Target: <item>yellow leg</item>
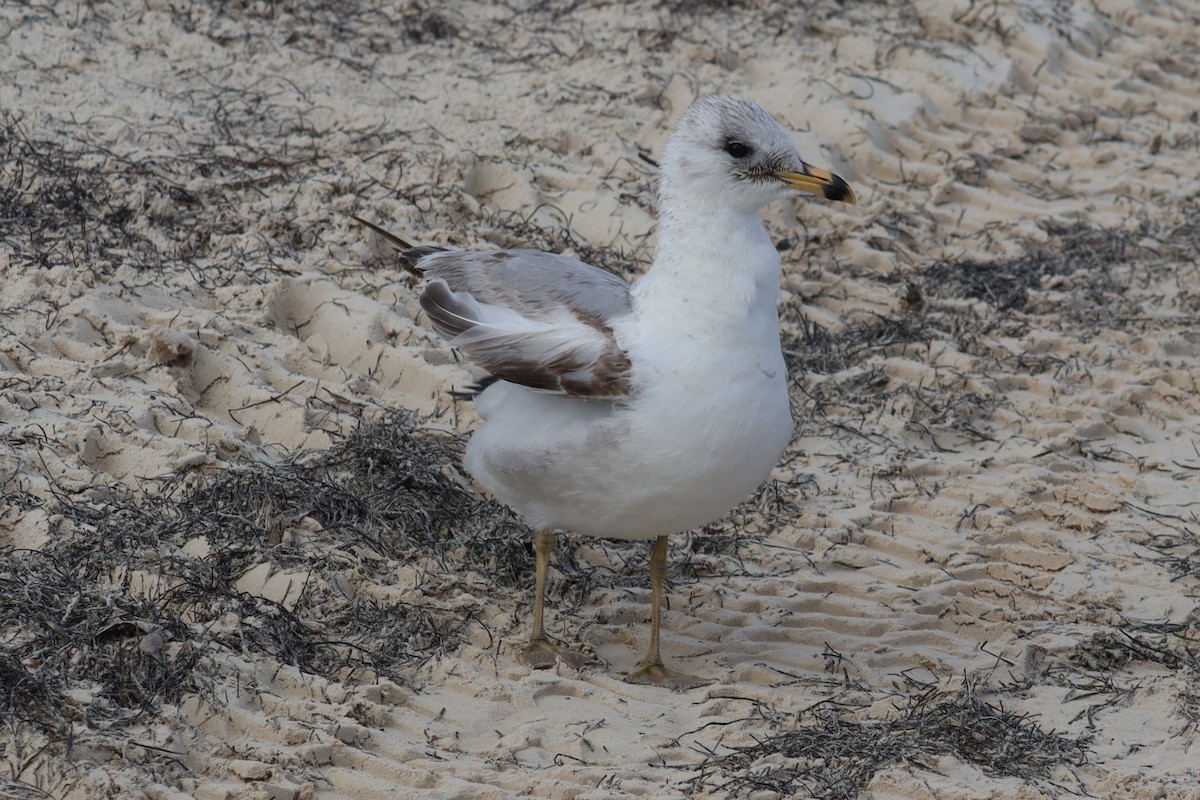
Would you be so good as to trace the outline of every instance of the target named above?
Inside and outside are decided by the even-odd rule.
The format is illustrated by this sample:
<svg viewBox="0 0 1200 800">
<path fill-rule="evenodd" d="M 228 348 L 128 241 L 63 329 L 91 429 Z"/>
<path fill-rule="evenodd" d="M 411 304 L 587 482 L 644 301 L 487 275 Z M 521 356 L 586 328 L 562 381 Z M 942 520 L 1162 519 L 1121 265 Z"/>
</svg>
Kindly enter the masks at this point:
<svg viewBox="0 0 1200 800">
<path fill-rule="evenodd" d="M 535 533 L 534 543 L 536 566 L 533 628 L 530 642 L 546 641 L 544 630 L 544 600 L 546 579 L 550 558 L 555 545 L 555 536 L 552 531 L 540 530 Z"/>
<path fill-rule="evenodd" d="M 712 681 L 672 670 L 664 665 L 660 650 L 661 609 L 666 572 L 667 536 L 659 536 L 656 541 L 649 565 L 649 571 L 652 593 L 651 624 L 651 635 L 650 642 L 646 655 L 629 678 L 630 683 L 657 685 L 679 691 L 704 685 Z"/>
<path fill-rule="evenodd" d="M 535 534 L 534 545 L 536 562 L 533 625 L 530 640 L 523 652 L 523 661 L 537 669 L 551 668 L 559 658 L 569 665 L 576 668 L 588 663 L 590 659 L 580 654 L 562 650 L 549 640 L 544 631 L 544 604 L 546 577 L 551 554 L 555 545 L 555 534 L 549 530 L 538 530 Z"/>
</svg>

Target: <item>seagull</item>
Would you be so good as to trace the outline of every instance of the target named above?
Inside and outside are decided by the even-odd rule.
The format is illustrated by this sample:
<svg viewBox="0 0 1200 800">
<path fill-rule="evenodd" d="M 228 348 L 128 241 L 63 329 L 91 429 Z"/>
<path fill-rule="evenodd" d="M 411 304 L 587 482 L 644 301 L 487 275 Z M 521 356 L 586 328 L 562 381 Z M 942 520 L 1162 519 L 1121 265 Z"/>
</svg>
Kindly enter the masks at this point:
<svg viewBox="0 0 1200 800">
<path fill-rule="evenodd" d="M 779 338 L 780 258 L 758 215 L 768 203 L 801 192 L 854 204 L 856 195 L 843 178 L 805 163 L 788 133 L 760 105 L 739 96 L 712 96 L 697 101 L 681 116 L 664 149 L 659 172 L 657 245 L 651 267 L 633 282 L 564 255 L 525 249 L 466 252 L 412 244 L 359 217 L 353 218 L 395 245 L 406 268 L 426 279 L 419 301 L 437 334 L 496 379 L 475 398 L 482 425 L 471 435 L 463 465 L 475 480 L 521 516 L 534 531 L 536 563 L 532 633 L 522 659 L 533 668 L 585 664 L 584 657 L 559 648 L 544 632 L 545 579 L 558 530 L 618 539 L 655 540 L 650 560 L 651 624 L 648 652 L 626 680 L 684 691 L 711 682 L 667 667 L 659 650 L 668 536 L 718 521 L 766 480 L 793 435 L 786 374 Z"/>
</svg>

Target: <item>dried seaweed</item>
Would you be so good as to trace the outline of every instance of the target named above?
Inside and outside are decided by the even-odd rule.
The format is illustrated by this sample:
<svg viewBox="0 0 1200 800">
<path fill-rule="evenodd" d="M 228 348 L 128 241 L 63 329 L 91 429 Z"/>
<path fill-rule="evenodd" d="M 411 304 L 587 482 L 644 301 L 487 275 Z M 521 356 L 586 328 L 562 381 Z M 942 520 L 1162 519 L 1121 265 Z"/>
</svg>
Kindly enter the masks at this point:
<svg viewBox="0 0 1200 800">
<path fill-rule="evenodd" d="M 1178 699 L 1176 713 L 1187 721 L 1193 731 L 1200 725 L 1200 639 L 1194 622 L 1161 622 L 1124 620 L 1120 625 L 1093 631 L 1089 637 L 1080 639 L 1070 651 L 1054 652 L 1033 645 L 1027 651 L 1024 675 L 1005 688 L 1008 692 L 1023 693 L 1036 685 L 1054 685 L 1068 689 L 1063 702 L 1090 700 L 1070 721 L 1085 720 L 1088 730 L 1097 730 L 1099 716 L 1106 711 L 1129 704 L 1146 683 L 1145 666 L 1151 664 L 1170 671 L 1182 679 L 1175 689 Z"/>
<path fill-rule="evenodd" d="M 946 754 L 977 766 L 989 775 L 1018 778 L 1031 783 L 1047 783 L 1058 766 L 1079 766 L 1087 762 L 1088 738 L 1073 738 L 1042 730 L 1030 716 L 1020 715 L 982 700 L 969 683 L 962 692 L 947 698 L 934 689 L 910 698 L 897 717 L 885 720 L 860 720 L 824 705 L 797 715 L 788 730 L 759 737 L 753 746 L 725 746 L 727 753 L 708 752 L 691 784 L 693 791 L 719 792 L 726 797 L 745 797 L 758 790 L 774 792 L 776 796 L 850 800 L 861 795 L 876 774 L 894 764 L 921 763 Z"/>
<path fill-rule="evenodd" d="M 1176 580 L 1192 577 L 1200 577 L 1200 533 L 1190 527 L 1170 525 L 1164 531 L 1147 533 L 1138 540 L 1137 544 L 1154 552 L 1150 560 L 1164 567 L 1174 575 Z"/>
<path fill-rule="evenodd" d="M 6 110 L 0 116 L 0 230 L 10 248 L 15 267 L 46 269 L 65 265 L 95 281 L 127 265 L 145 278 L 178 271 L 191 275 L 199 285 L 212 287 L 229 283 L 232 276 L 218 274 L 220 263 L 246 263 L 245 277 L 274 280 L 288 271 L 278 264 L 280 257 L 299 242 L 282 235 L 258 243 L 251 254 L 241 239 L 248 222 L 235 211 L 236 194 L 247 185 L 260 185 L 285 180 L 294 166 L 317 157 L 314 153 L 290 151 L 267 158 L 246 142 L 247 129 L 277 98 L 231 91 L 220 106 L 218 129 L 226 138 L 198 144 L 194 150 L 157 158 L 152 155 L 123 156 L 90 140 L 87 128 L 76 128 L 77 142 L 29 133 L 21 119 Z M 186 188 L 196 173 L 212 180 L 202 192 Z"/>
<path fill-rule="evenodd" d="M 154 250 L 148 239 L 131 225 L 134 213 L 113 185 L 114 173 L 85 149 L 72 150 L 53 140 L 30 138 L 16 116 L 7 110 L 0 112 L 0 215 L 3 236 L 15 250 L 13 257 L 20 265 L 43 268 L 66 263 L 82 269 L 95 262 L 113 261 Z"/>
<path fill-rule="evenodd" d="M 983 262 L 970 259 L 938 261 L 922 270 L 922 286 L 926 294 L 937 297 L 966 298 L 985 301 L 999 311 L 1022 310 L 1030 305 L 1032 291 L 1041 289 L 1050 278 L 1077 277 L 1079 298 L 1071 304 L 1094 323 L 1096 310 L 1121 295 L 1126 287 L 1114 270 L 1145 253 L 1135 243 L 1148 232 L 1148 223 L 1144 223 L 1141 230 L 1090 227 L 1081 223 L 1068 226 L 1049 223 L 1042 225 L 1049 239 L 1042 245 L 1032 244 L 1018 257 L 996 262 Z"/>
<path fill-rule="evenodd" d="M 215 698 L 221 654 L 245 653 L 339 681 L 363 670 L 367 679 L 409 680 L 415 667 L 455 647 L 474 615 L 470 608 L 451 611 L 433 602 L 437 587 L 429 585 L 430 603 L 383 603 L 368 594 L 348 592 L 337 576 L 348 569 L 368 574 L 376 584 L 393 580 L 389 564 L 440 564 L 443 573 L 483 572 L 501 584 L 522 582 L 532 568 L 526 532 L 498 504 L 477 499 L 450 471 L 460 455 L 456 438 L 420 430 L 410 415 L 394 414 L 362 426 L 332 450 L 276 464 L 239 467 L 202 478 L 180 479 L 153 494 L 114 487 L 84 496 L 57 495 L 47 506 L 61 521 L 51 543 L 42 551 L 9 552 L 0 557 L 0 670 L 4 677 L 0 713 L 14 724 L 34 726 L 51 740 L 67 743 L 75 720 L 110 731 L 154 717 L 160 705 L 177 703 L 186 694 Z M 238 582 L 263 563 L 296 577 L 281 601 Z"/>
<path fill-rule="evenodd" d="M 938 335 L 940 329 L 925 315 L 886 316 L 875 315 L 865 322 L 854 322 L 836 332 L 832 332 L 800 313 L 797 320 L 800 333 L 785 337 L 782 343 L 784 356 L 790 372 L 797 373 L 829 374 L 840 372 L 890 348 L 911 343 L 927 343 Z"/>
</svg>

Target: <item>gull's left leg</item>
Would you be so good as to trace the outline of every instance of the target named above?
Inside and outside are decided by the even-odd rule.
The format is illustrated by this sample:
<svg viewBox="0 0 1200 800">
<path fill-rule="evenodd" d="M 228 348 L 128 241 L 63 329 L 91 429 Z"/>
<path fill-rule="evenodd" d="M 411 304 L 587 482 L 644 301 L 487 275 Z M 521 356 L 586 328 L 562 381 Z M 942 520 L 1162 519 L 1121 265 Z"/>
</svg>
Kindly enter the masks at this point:
<svg viewBox="0 0 1200 800">
<path fill-rule="evenodd" d="M 667 536 L 660 536 L 656 540 L 649 567 L 652 595 L 651 639 L 646 655 L 628 679 L 631 683 L 663 686 L 677 691 L 693 688 L 711 683 L 710 680 L 674 671 L 664 665 L 660 651 L 660 625 L 663 591 L 666 573 Z"/>
</svg>

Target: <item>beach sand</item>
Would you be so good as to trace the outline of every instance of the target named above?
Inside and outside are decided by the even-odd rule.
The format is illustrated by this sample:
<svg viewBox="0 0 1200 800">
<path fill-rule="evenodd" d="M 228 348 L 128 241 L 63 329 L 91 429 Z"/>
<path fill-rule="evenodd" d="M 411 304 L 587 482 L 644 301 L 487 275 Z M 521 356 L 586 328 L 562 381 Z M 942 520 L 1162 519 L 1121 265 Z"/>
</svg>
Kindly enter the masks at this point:
<svg viewBox="0 0 1200 800">
<path fill-rule="evenodd" d="M 103 0 L 87 4 L 4 4 L 0 23 L 0 797 L 394 798 L 841 797 L 898 798 L 1200 798 L 1200 266 L 1199 3 L 1051 2 L 717 2 L 389 4 Z M 807 161 L 842 174 L 858 192 L 858 207 L 798 198 L 764 212 L 784 262 L 782 320 L 798 433 L 771 481 L 721 524 L 673 539 L 663 648 L 677 668 L 715 678 L 713 685 L 679 694 L 623 682 L 646 646 L 648 612 L 647 545 L 561 536 L 547 595 L 550 633 L 602 661 L 595 668 L 530 671 L 516 658 L 528 632 L 533 572 L 529 533 L 501 506 L 475 493 L 456 461 L 475 410 L 450 394 L 479 378 L 428 330 L 410 276 L 350 215 L 359 214 L 415 241 L 472 249 L 529 245 L 568 253 L 632 276 L 647 266 L 654 243 L 654 163 L 677 116 L 698 96 L 749 95 L 792 131 Z"/>
</svg>

